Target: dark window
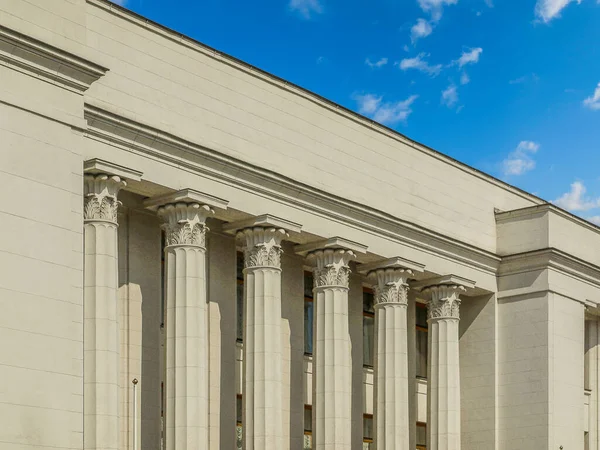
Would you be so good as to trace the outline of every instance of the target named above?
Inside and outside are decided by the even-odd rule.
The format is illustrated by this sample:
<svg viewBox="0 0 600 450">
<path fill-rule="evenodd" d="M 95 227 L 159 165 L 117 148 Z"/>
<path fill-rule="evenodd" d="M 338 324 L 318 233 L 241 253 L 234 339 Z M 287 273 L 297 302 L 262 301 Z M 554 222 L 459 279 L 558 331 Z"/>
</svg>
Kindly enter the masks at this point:
<svg viewBox="0 0 600 450">
<path fill-rule="evenodd" d="M 236 450 L 242 450 L 243 429 L 242 424 L 242 419 L 243 415 L 242 408 L 242 395 L 238 394 L 236 397 Z"/>
<path fill-rule="evenodd" d="M 363 414 L 363 450 L 367 450 L 371 449 L 374 437 L 373 422 L 373 415 L 367 414 Z"/>
<path fill-rule="evenodd" d="M 363 293 L 363 365 L 365 366 L 372 367 L 374 363 L 374 295 L 372 290 L 364 288 Z"/>
<path fill-rule="evenodd" d="M 312 450 L 312 405 L 304 405 L 304 437 L 303 450 Z"/>
<path fill-rule="evenodd" d="M 312 355 L 313 351 L 313 319 L 314 313 L 313 290 L 313 275 L 309 272 L 305 272 L 304 277 L 304 350 L 305 354 Z"/>
<path fill-rule="evenodd" d="M 417 424 L 416 435 L 416 444 L 417 450 L 426 450 L 426 425 L 427 424 L 418 422 Z"/>
<path fill-rule="evenodd" d="M 427 357 L 428 335 L 427 310 L 426 304 L 416 303 L 416 344 L 417 356 L 416 373 L 418 377 L 427 378 Z"/>
<path fill-rule="evenodd" d="M 242 252 L 237 252 L 237 306 L 236 304 L 237 311 L 237 320 L 236 324 L 237 340 L 241 342 L 243 339 L 243 317 L 244 295 L 244 276 L 243 272 L 244 264 L 244 257 Z"/>
</svg>

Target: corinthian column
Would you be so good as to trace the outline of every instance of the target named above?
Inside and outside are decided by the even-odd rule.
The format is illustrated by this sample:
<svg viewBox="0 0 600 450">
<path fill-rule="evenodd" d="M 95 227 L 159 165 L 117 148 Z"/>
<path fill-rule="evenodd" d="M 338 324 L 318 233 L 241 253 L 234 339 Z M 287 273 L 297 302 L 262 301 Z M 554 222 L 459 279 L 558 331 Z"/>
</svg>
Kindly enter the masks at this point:
<svg viewBox="0 0 600 450">
<path fill-rule="evenodd" d="M 84 188 L 84 400 L 84 450 L 117 450 L 119 443 L 119 338 L 117 291 L 118 287 L 117 212 L 120 203 L 117 198 L 118 191 L 126 186 L 125 177 L 139 181 L 141 173 L 99 160 L 92 160 L 85 163 Z"/>
<path fill-rule="evenodd" d="M 465 283 L 458 284 L 455 280 L 459 277 L 446 277 L 439 280 L 434 284 L 425 287 L 420 291 L 428 301 L 428 369 L 427 450 L 461 450 L 461 421 L 459 343 L 459 312 L 461 301 L 459 296 L 466 291 Z"/>
<path fill-rule="evenodd" d="M 355 251 L 365 253 L 366 247 L 339 238 L 335 238 L 324 242 L 297 248 L 299 253 L 307 252 L 307 260 L 314 265 L 314 278 L 313 301 L 314 305 L 313 386 L 313 444 L 315 450 L 349 450 L 351 446 L 351 426 L 352 368 L 348 310 L 348 298 L 350 270 L 348 263 L 356 257 Z"/>
<path fill-rule="evenodd" d="M 208 448 L 208 437 L 209 433 L 208 414 L 209 395 L 208 390 L 208 357 L 206 259 L 206 219 L 214 213 L 212 206 L 225 209 L 227 202 L 189 189 L 145 202 L 148 208 L 157 208 L 157 213 L 164 220 L 165 240 L 166 345 L 166 450 L 195 450 Z"/>
<path fill-rule="evenodd" d="M 374 420 L 375 424 L 375 442 L 377 450 L 409 450 L 409 397 L 407 327 L 408 279 L 413 277 L 415 272 L 423 272 L 423 266 L 398 257 L 381 262 L 361 266 L 361 272 L 366 273 L 373 282 L 375 290 L 375 408 Z"/>
<path fill-rule="evenodd" d="M 270 216 L 261 216 L 251 220 L 227 225 L 226 230 L 237 230 L 237 236 L 244 245 L 244 279 L 243 352 L 243 446 L 244 450 L 279 450 L 283 447 L 282 436 L 283 411 L 282 406 L 281 301 L 281 243 L 288 235 L 288 231 L 300 233 L 300 226 L 287 221 Z"/>
</svg>

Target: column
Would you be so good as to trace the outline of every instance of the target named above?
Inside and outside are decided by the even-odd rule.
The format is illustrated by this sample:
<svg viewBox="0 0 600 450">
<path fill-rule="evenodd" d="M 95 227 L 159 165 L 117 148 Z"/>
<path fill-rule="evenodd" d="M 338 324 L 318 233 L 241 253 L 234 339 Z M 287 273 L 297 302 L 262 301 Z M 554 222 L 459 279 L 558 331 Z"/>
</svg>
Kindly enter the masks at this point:
<svg viewBox="0 0 600 450">
<path fill-rule="evenodd" d="M 427 425 L 427 450 L 461 450 L 460 387 L 459 352 L 459 313 L 460 301 L 459 294 L 465 291 L 465 287 L 455 284 L 438 284 L 424 288 L 421 292 L 428 299 L 428 385 L 427 400 L 428 404 Z"/>
<path fill-rule="evenodd" d="M 351 395 L 352 379 L 351 346 L 349 328 L 348 305 L 349 278 L 351 273 L 349 262 L 357 257 L 355 251 L 366 252 L 366 247 L 336 238 L 325 242 L 313 245 L 298 247 L 298 253 L 308 249 L 307 259 L 314 267 L 314 307 L 313 382 L 313 449 L 318 450 L 349 450 L 351 446 Z"/>
<path fill-rule="evenodd" d="M 409 285 L 407 280 L 414 277 L 413 268 L 415 272 L 423 272 L 423 266 L 403 260 L 399 257 L 382 262 L 360 267 L 362 272 L 368 271 L 368 277 L 373 282 L 375 293 L 375 409 L 374 417 L 375 431 L 375 442 L 377 450 L 406 450 L 410 449 L 409 406 L 408 350 L 407 310 Z"/>
<path fill-rule="evenodd" d="M 165 196 L 151 199 L 145 203 L 148 208 L 155 209 L 164 222 L 165 245 L 166 361 L 166 427 L 166 450 L 190 450 L 207 449 L 209 444 L 208 404 L 209 399 L 207 291 L 206 274 L 206 219 L 214 214 L 213 207 L 225 208 L 228 202 L 188 189 Z"/>
<path fill-rule="evenodd" d="M 224 229 L 236 232 L 244 248 L 244 278 L 243 347 L 243 448 L 247 450 L 278 450 L 282 449 L 283 421 L 282 395 L 281 310 L 281 242 L 288 237 L 288 231 L 300 233 L 300 226 L 272 216 L 261 216 L 247 221 L 229 224 Z"/>
<path fill-rule="evenodd" d="M 84 189 L 84 358 L 83 364 L 84 376 L 84 450 L 117 450 L 119 445 L 119 337 L 117 293 L 118 285 L 117 212 L 120 203 L 117 198 L 117 194 L 126 184 L 125 177 L 139 181 L 142 174 L 98 159 L 85 162 Z"/>
<path fill-rule="evenodd" d="M 588 429 L 587 441 L 588 447 L 584 448 L 591 450 L 600 450 L 600 443 L 598 430 L 599 418 L 599 391 L 600 385 L 598 377 L 599 373 L 599 356 L 598 352 L 599 346 L 599 327 L 598 316 L 592 315 L 586 315 L 585 320 L 585 352 L 584 367 L 585 371 L 584 378 L 584 387 L 589 395 L 589 413 L 587 419 L 586 429 Z"/>
</svg>

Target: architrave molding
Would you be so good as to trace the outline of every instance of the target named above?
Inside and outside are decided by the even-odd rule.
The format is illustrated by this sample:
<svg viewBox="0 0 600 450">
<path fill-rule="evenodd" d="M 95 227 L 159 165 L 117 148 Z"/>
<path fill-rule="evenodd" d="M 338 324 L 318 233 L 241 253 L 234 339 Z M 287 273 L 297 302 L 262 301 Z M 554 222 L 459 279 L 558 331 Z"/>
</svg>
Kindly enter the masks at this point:
<svg viewBox="0 0 600 450">
<path fill-rule="evenodd" d="M 108 69 L 70 53 L 0 25 L 0 64 L 5 66 L 80 94 L 84 93 L 95 81 L 104 76 Z"/>
<path fill-rule="evenodd" d="M 502 258 L 498 273 L 499 277 L 507 276 L 540 270 L 552 269 L 577 279 L 583 282 L 591 284 L 600 288 L 600 267 L 585 261 L 555 248 L 546 248 L 548 249 L 537 250 L 506 256 Z"/>
<path fill-rule="evenodd" d="M 308 212 L 402 244 L 417 250 L 461 264 L 489 274 L 496 274 L 501 258 L 493 253 L 414 224 L 379 210 L 334 195 L 276 173 L 215 151 L 165 132 L 114 114 L 91 104 L 85 104 L 85 118 L 88 122 L 87 137 L 161 162 L 246 191 L 261 195 Z"/>
</svg>

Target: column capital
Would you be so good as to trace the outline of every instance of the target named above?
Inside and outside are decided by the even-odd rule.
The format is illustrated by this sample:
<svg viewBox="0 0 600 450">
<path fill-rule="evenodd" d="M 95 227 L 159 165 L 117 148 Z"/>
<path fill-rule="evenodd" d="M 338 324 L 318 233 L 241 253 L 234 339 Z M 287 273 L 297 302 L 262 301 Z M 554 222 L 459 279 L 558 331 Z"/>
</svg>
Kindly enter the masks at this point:
<svg viewBox="0 0 600 450">
<path fill-rule="evenodd" d="M 236 222 L 229 223 L 223 227 L 224 231 L 234 235 L 243 243 L 245 255 L 244 262 L 246 269 L 268 267 L 280 269 L 281 265 L 281 255 L 283 251 L 281 247 L 281 242 L 289 237 L 291 232 L 295 235 L 300 235 L 302 225 L 267 214 L 252 218 Z"/>
<path fill-rule="evenodd" d="M 475 282 L 453 275 L 449 275 L 432 280 L 427 280 L 421 283 L 418 288 L 423 295 L 428 300 L 427 304 L 428 308 L 428 320 L 446 319 L 450 318 L 455 319 L 460 319 L 460 306 L 461 302 L 460 295 L 475 287 Z"/>
<path fill-rule="evenodd" d="M 120 204 L 117 198 L 118 191 L 127 186 L 126 180 L 141 181 L 142 172 L 131 169 L 109 162 L 96 158 L 84 162 L 84 221 L 105 221 L 117 223 L 117 211 Z"/>
<path fill-rule="evenodd" d="M 117 223 L 117 214 L 118 206 L 122 203 L 117 200 L 117 193 L 127 185 L 126 181 L 119 176 L 104 174 L 84 174 L 84 207 L 83 211 L 84 217 L 84 221 L 104 221 Z"/>
<path fill-rule="evenodd" d="M 424 265 L 404 259 L 400 257 L 396 257 L 359 266 L 359 272 L 367 275 L 374 285 L 375 295 L 375 305 L 386 303 L 395 303 L 404 305 L 408 305 L 408 293 L 409 289 L 408 280 L 415 277 L 416 274 L 424 272 Z"/>
</svg>

